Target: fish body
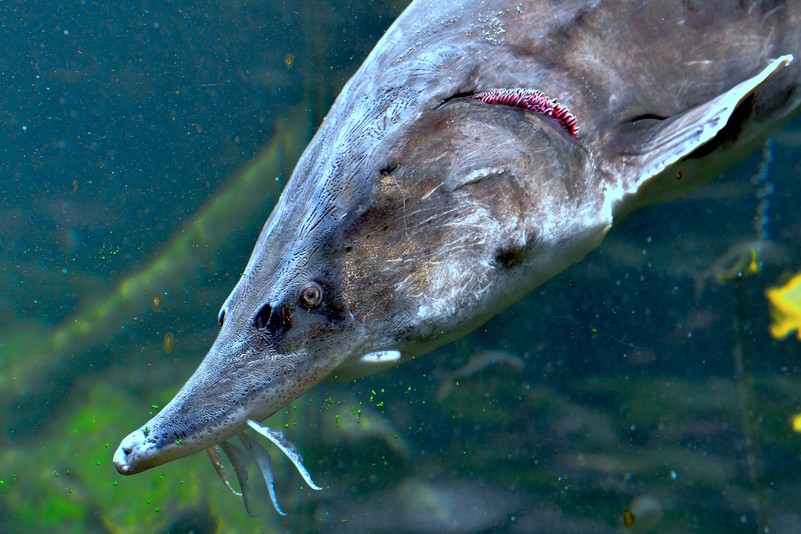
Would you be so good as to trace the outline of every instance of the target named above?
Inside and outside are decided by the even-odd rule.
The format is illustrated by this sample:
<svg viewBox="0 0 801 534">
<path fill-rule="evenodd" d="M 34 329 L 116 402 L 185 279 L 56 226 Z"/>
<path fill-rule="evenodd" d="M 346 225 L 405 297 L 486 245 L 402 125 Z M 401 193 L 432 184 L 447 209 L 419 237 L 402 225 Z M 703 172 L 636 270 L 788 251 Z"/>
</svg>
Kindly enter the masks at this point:
<svg viewBox="0 0 801 534">
<path fill-rule="evenodd" d="M 797 112 L 801 103 L 801 2 L 719 2 L 577 1 L 415 0 L 395 22 L 342 91 L 302 157 L 260 235 L 244 273 L 219 312 L 220 333 L 203 362 L 172 401 L 150 421 L 124 439 L 113 459 L 121 474 L 136 473 L 241 436 L 249 452 L 254 440 L 242 434 L 325 379 L 361 376 L 405 362 L 465 334 L 595 249 L 615 222 L 637 207 L 674 198 L 702 185 L 754 149 Z"/>
</svg>

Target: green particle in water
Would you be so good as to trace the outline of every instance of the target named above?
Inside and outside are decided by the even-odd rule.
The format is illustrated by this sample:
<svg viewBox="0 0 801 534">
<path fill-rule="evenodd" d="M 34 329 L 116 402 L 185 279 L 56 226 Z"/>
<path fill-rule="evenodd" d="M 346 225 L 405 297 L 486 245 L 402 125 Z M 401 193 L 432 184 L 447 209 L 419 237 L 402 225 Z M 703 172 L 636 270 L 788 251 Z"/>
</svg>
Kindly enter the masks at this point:
<svg viewBox="0 0 801 534">
<path fill-rule="evenodd" d="M 115 478 L 115 480 L 113 480 L 113 486 L 117 487 L 118 486 L 118 482 Z"/>
<path fill-rule="evenodd" d="M 58 478 L 59 475 L 57 471 L 54 471 L 53 474 L 55 478 Z"/>
</svg>

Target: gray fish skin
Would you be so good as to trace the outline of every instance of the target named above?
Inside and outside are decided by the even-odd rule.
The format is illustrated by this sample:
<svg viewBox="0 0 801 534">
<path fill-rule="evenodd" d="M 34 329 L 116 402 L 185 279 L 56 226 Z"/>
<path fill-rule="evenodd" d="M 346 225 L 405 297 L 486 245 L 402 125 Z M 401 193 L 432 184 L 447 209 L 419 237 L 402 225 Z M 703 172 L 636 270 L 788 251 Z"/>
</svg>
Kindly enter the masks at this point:
<svg viewBox="0 0 801 534">
<path fill-rule="evenodd" d="M 212 446 L 246 429 L 246 419 L 263 420 L 324 379 L 362 375 L 405 361 L 461 336 L 581 258 L 598 245 L 616 219 L 638 206 L 673 198 L 709 180 L 758 145 L 797 111 L 801 102 L 801 2 L 793 1 L 535 1 L 417 0 L 396 21 L 344 89 L 302 157 L 259 238 L 243 276 L 223 306 L 219 336 L 194 374 L 166 408 L 123 440 L 113 459 L 120 473 L 132 474 Z M 578 119 L 579 133 L 574 138 L 551 119 L 526 110 L 459 98 L 488 88 L 536 88 L 567 106 Z M 323 288 L 320 307 L 305 309 L 300 295 L 311 281 Z M 733 88 L 754 85 L 739 97 Z M 773 68 L 771 62 L 786 54 L 789 58 Z M 724 113 L 722 101 L 739 103 Z"/>
</svg>

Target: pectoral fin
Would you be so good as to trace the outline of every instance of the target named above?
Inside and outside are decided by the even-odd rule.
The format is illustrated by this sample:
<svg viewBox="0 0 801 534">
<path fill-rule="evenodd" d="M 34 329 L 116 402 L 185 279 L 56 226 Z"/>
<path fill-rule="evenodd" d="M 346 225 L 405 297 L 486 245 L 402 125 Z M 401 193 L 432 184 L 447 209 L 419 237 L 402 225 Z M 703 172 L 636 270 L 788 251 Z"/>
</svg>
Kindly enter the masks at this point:
<svg viewBox="0 0 801 534">
<path fill-rule="evenodd" d="M 739 153 L 742 157 L 750 151 L 757 140 L 732 135 L 730 139 L 725 136 L 724 128 L 728 125 L 740 128 L 742 124 L 736 124 L 736 111 L 759 89 L 793 60 L 793 55 L 784 55 L 772 61 L 755 76 L 739 83 L 720 95 L 679 115 L 661 120 L 655 120 L 653 125 L 637 132 L 638 141 L 620 154 L 624 162 L 623 179 L 623 190 L 613 212 L 617 215 L 630 211 L 634 208 L 678 197 L 716 177 Z"/>
</svg>

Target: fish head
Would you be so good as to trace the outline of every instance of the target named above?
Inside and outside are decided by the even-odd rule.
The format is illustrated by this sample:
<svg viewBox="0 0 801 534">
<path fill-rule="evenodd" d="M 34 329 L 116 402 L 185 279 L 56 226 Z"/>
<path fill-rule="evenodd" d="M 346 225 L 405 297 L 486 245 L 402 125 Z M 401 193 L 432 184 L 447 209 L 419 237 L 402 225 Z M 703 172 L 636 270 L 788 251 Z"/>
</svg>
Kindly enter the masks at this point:
<svg viewBox="0 0 801 534">
<path fill-rule="evenodd" d="M 262 421 L 325 378 L 340 358 L 322 358 L 321 354 L 349 355 L 365 334 L 353 315 L 342 305 L 331 275 L 325 268 L 314 270 L 311 265 L 330 264 L 329 252 L 298 249 L 281 249 L 279 244 L 268 240 L 275 247 L 256 251 L 247 270 L 227 300 L 219 314 L 220 331 L 208 353 L 194 373 L 170 403 L 145 424 L 124 439 L 114 456 L 115 467 L 123 474 L 137 473 L 223 442 L 247 428 L 247 420 Z"/>
<path fill-rule="evenodd" d="M 445 48 L 416 62 L 413 73 L 392 72 L 379 56 L 349 82 L 299 162 L 287 186 L 262 231 L 242 277 L 220 311 L 221 332 L 200 366 L 172 401 L 150 421 L 124 439 L 113 459 L 119 472 L 133 474 L 220 443 L 244 430 L 248 420 L 262 421 L 324 379 L 361 376 L 406 361 L 463 335 L 583 256 L 598 243 L 611 224 L 611 214 L 598 193 L 597 171 L 589 151 L 564 127 L 541 113 L 464 97 L 483 90 L 472 66 L 453 63 L 473 56 Z M 432 63 L 450 63 L 459 75 L 440 80 Z"/>
</svg>

